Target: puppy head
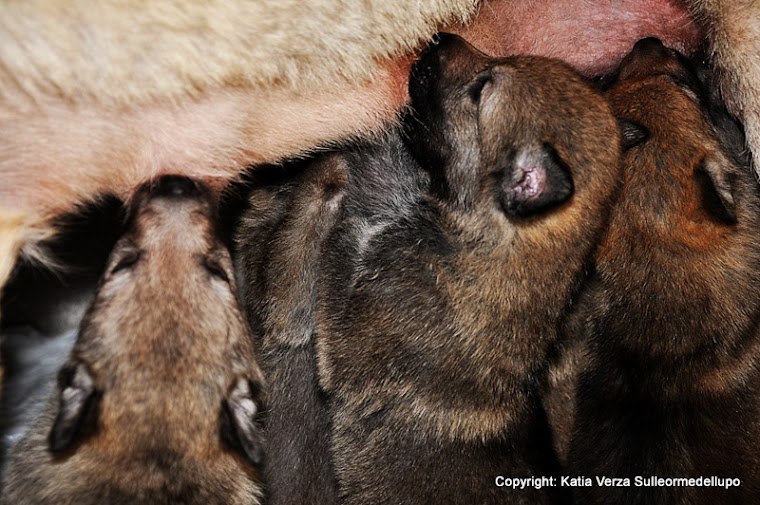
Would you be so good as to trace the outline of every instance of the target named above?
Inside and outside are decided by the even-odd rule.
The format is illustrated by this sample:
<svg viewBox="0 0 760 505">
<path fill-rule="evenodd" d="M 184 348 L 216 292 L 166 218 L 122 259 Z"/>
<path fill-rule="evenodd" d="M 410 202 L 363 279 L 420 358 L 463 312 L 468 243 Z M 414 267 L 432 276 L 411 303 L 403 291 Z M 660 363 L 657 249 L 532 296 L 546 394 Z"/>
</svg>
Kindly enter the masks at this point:
<svg viewBox="0 0 760 505">
<path fill-rule="evenodd" d="M 93 434 L 91 448 L 130 458 L 129 450 L 182 460 L 200 449 L 214 455 L 214 447 L 238 452 L 251 463 L 261 460 L 261 438 L 255 423 L 260 407 L 261 374 L 255 363 L 251 337 L 239 306 L 231 258 L 214 229 L 215 207 L 209 188 L 188 178 L 166 176 L 137 190 L 126 232 L 113 249 L 93 302 L 84 320 L 71 358 L 59 377 L 59 409 L 49 437 L 51 451 L 60 453 L 74 449 Z"/>
<path fill-rule="evenodd" d="M 640 217 L 650 216 L 649 224 L 661 224 L 660 229 L 647 228 L 663 240 L 670 238 L 692 244 L 700 237 L 707 241 L 707 234 L 720 236 L 738 222 L 737 209 L 740 187 L 749 183 L 746 176 L 748 164 L 741 129 L 711 96 L 705 71 L 695 66 L 676 51 L 666 48 L 658 39 L 640 40 L 621 64 L 618 81 L 606 92 L 616 114 L 644 127 L 649 133 L 646 140 L 626 153 L 626 198 L 641 204 Z"/>
<path fill-rule="evenodd" d="M 432 188 L 435 197 L 455 207 L 468 208 L 490 204 L 516 222 L 565 208 L 575 194 L 599 190 L 598 181 L 605 181 L 613 189 L 620 142 L 619 131 L 602 96 L 566 65 L 557 61 L 531 57 L 496 59 L 480 53 L 456 36 L 442 34 L 436 45 L 429 49 L 414 66 L 410 84 L 413 112 L 408 135 L 411 149 L 431 174 Z"/>
<path fill-rule="evenodd" d="M 613 212 L 609 233 L 598 249 L 598 269 L 606 287 L 608 300 L 598 305 L 610 311 L 609 323 L 621 325 L 612 334 L 626 335 L 627 343 L 639 342 L 629 322 L 643 320 L 649 322 L 640 334 L 647 353 L 664 355 L 670 358 L 699 351 L 704 342 L 699 336 L 707 334 L 719 345 L 731 345 L 730 332 L 751 325 L 752 299 L 760 300 L 759 281 L 760 248 L 758 244 L 758 191 L 746 157 L 740 127 L 714 100 L 709 91 L 708 74 L 692 65 L 683 57 L 653 38 L 638 42 L 622 63 L 618 80 L 606 92 L 615 114 L 644 127 L 650 133 L 642 143 L 627 150 L 624 155 L 624 181 L 619 204 Z M 652 338 L 658 335 L 686 335 L 690 338 Z"/>
</svg>

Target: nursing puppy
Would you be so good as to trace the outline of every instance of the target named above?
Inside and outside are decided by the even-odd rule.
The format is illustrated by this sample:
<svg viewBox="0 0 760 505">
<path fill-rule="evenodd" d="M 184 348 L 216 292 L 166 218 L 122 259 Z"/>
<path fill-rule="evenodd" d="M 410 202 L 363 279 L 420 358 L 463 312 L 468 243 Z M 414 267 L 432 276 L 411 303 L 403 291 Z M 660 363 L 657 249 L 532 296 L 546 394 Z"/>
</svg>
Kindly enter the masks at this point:
<svg viewBox="0 0 760 505">
<path fill-rule="evenodd" d="M 615 66 L 637 38 L 655 34 L 681 50 L 691 50 L 699 40 L 700 30 L 691 21 L 684 5 L 668 0 L 600 0 L 596 2 L 515 0 L 428 0 L 412 4 L 403 0 L 371 0 L 359 3 L 340 0 L 296 1 L 262 0 L 201 3 L 178 0 L 154 0 L 147 9 L 143 2 L 96 3 L 83 0 L 1 0 L 0 5 L 0 191 L 0 286 L 5 284 L 19 254 L 45 261 L 43 242 L 55 233 L 54 218 L 106 192 L 126 199 L 140 183 L 161 174 L 176 173 L 205 178 L 219 188 L 250 164 L 275 161 L 312 150 L 317 146 L 382 128 L 392 121 L 407 101 L 406 86 L 411 62 L 422 47 L 443 27 L 460 31 L 482 48 L 499 55 L 536 54 L 564 58 L 588 74 L 602 73 Z"/>
<path fill-rule="evenodd" d="M 619 129 L 603 97 L 562 62 L 535 58 L 493 59 L 480 54 L 457 37 L 443 35 L 440 43 L 416 64 L 409 88 L 415 113 L 409 122 L 408 144 L 418 162 L 430 175 L 430 186 L 411 210 L 370 237 L 366 244 L 353 245 L 356 235 L 339 229 L 330 239 L 317 327 L 318 364 L 322 386 L 332 395 L 333 453 L 341 504 L 489 503 L 559 503 L 568 498 L 555 488 L 512 490 L 494 486 L 496 476 L 525 477 L 558 473 L 537 391 L 545 377 L 546 359 L 557 338 L 557 328 L 568 308 L 618 185 Z M 345 250 L 365 251 L 346 266 Z"/>
<path fill-rule="evenodd" d="M 570 449 L 570 471 L 577 475 L 629 478 L 632 487 L 578 487 L 579 502 L 587 504 L 722 504 L 757 503 L 760 498 L 760 389 L 760 195 L 743 150 L 741 131 L 725 112 L 710 99 L 699 77 L 684 59 L 652 38 L 639 42 L 620 68 L 620 80 L 606 93 L 615 113 L 649 129 L 650 139 L 625 153 L 622 193 L 596 257 L 596 271 L 578 309 L 589 351 L 589 362 L 579 378 L 576 427 Z M 742 487 L 635 486 L 634 476 L 739 478 Z"/>
<path fill-rule="evenodd" d="M 318 267 L 324 239 L 335 223 L 342 198 L 346 175 L 344 162 L 339 154 L 328 154 L 317 160 L 289 166 L 288 172 L 277 166 L 269 174 L 260 168 L 255 175 L 256 182 L 248 197 L 248 205 L 236 232 L 236 246 L 242 291 L 251 327 L 262 337 L 259 343 L 262 369 L 271 388 L 267 393 L 267 411 L 264 421 L 265 452 L 268 456 L 262 467 L 265 501 L 268 505 L 304 503 L 316 505 L 335 503 L 335 484 L 329 456 L 329 420 L 324 396 L 318 388 L 313 339 Z"/>
<path fill-rule="evenodd" d="M 760 92 L 757 84 L 760 80 L 760 65 L 757 61 L 757 55 L 760 51 L 760 23 L 756 23 L 760 15 L 760 3 L 740 0 L 693 0 L 690 7 L 696 18 L 707 27 L 708 43 L 711 54 L 711 61 L 718 73 L 718 83 L 723 97 L 731 112 L 742 121 L 746 134 L 746 144 L 750 149 L 756 173 L 760 177 Z"/>
<path fill-rule="evenodd" d="M 397 127 L 384 134 L 347 145 L 342 149 L 283 169 L 257 170 L 246 210 L 237 231 L 237 252 L 242 289 L 251 324 L 261 336 L 261 365 L 271 387 L 267 391 L 267 413 L 264 425 L 267 458 L 262 468 L 265 482 L 265 500 L 267 504 L 334 503 L 336 486 L 330 455 L 330 428 L 329 399 L 319 387 L 315 353 L 315 317 L 319 287 L 318 275 L 321 269 L 325 252 L 327 238 L 336 227 L 357 237 L 349 245 L 358 245 L 391 221 L 399 219 L 417 202 L 427 179 L 404 145 L 401 132 Z M 362 250 L 348 248 L 343 242 L 341 252 L 347 270 L 362 257 Z"/>
<path fill-rule="evenodd" d="M 84 319 L 74 349 L 58 377 L 58 390 L 45 413 L 38 418 L 11 454 L 1 502 L 8 505 L 77 503 L 82 504 L 258 504 L 260 492 L 255 464 L 261 460 L 261 439 L 256 422 L 262 378 L 257 366 L 250 333 L 238 305 L 231 261 L 214 228 L 215 210 L 209 189 L 187 178 L 165 177 L 137 192 L 128 231 L 117 243 L 93 302 Z"/>
<path fill-rule="evenodd" d="M 615 66 L 638 38 L 655 34 L 679 50 L 690 51 L 698 44 L 703 31 L 690 17 L 685 4 L 668 0 L 428 0 L 411 4 L 403 0 L 371 0 L 359 3 L 340 0 L 294 1 L 254 0 L 202 3 L 177 0 L 154 0 L 148 9 L 143 2 L 91 2 L 84 0 L 0 0 L 0 180 L 0 295 L 20 256 L 59 269 L 46 244 L 57 233 L 56 218 L 108 192 L 126 200 L 142 182 L 170 172 L 201 178 L 220 189 L 249 165 L 270 162 L 312 151 L 319 146 L 381 129 L 394 122 L 407 101 L 406 85 L 411 62 L 433 35 L 444 27 L 460 33 L 493 55 L 532 54 L 563 58 L 588 75 L 604 73 Z M 724 45 L 728 54 L 741 41 L 736 36 Z M 717 0 L 705 17 L 722 15 Z M 744 54 L 753 54 L 754 41 L 746 41 Z M 739 63 L 738 72 L 751 68 Z"/>
</svg>

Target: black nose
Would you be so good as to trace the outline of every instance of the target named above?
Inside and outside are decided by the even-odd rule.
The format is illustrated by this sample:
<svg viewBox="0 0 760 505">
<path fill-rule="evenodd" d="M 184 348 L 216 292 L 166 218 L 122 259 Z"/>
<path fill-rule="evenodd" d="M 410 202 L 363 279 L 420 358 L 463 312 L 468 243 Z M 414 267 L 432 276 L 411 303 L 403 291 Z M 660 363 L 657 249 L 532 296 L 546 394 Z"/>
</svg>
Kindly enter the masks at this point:
<svg viewBox="0 0 760 505">
<path fill-rule="evenodd" d="M 430 45 L 421 53 L 416 66 L 421 68 L 433 66 L 436 64 L 441 64 L 454 53 L 460 50 L 466 51 L 468 44 L 459 36 L 453 34 L 442 32 L 438 32 L 434 37 Z"/>
<path fill-rule="evenodd" d="M 204 193 L 201 184 L 194 180 L 187 177 L 176 175 L 165 175 L 156 180 L 150 187 L 148 194 L 149 197 L 191 198 L 195 198 Z"/>
<path fill-rule="evenodd" d="M 439 88 L 455 87 L 471 77 L 475 68 L 482 69 L 484 56 L 459 36 L 447 33 L 438 33 L 431 45 L 422 52 L 417 62 L 413 65 L 409 85 L 409 90 L 412 101 L 415 106 L 422 100 Z"/>
<path fill-rule="evenodd" d="M 131 205 L 136 209 L 143 207 L 152 200 L 157 198 L 168 199 L 178 202 L 192 200 L 203 200 L 211 202 L 213 199 L 211 189 L 203 183 L 187 177 L 178 175 L 165 175 L 141 185 L 136 191 Z"/>
<path fill-rule="evenodd" d="M 634 49 L 643 50 L 653 50 L 659 48 L 663 46 L 661 40 L 655 37 L 649 37 L 640 40 L 634 45 Z"/>
<path fill-rule="evenodd" d="M 445 32 L 439 32 L 434 36 L 430 46 L 432 48 L 439 46 L 447 46 L 452 44 L 456 44 L 464 42 L 462 38 L 457 35 Z"/>
<path fill-rule="evenodd" d="M 647 58 L 658 57 L 665 58 L 672 57 L 673 51 L 664 46 L 662 42 L 657 38 L 653 37 L 649 37 L 640 40 L 635 44 L 631 52 L 634 56 Z"/>
</svg>

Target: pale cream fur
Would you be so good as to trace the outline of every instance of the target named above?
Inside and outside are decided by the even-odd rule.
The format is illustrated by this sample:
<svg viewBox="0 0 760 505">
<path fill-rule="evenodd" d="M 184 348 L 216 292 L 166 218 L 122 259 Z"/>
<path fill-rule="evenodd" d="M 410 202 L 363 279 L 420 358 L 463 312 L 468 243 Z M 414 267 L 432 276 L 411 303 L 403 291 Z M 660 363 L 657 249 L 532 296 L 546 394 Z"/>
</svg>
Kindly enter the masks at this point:
<svg viewBox="0 0 760 505">
<path fill-rule="evenodd" d="M 78 101 L 133 105 L 159 99 L 199 94 L 219 87 L 278 88 L 304 92 L 335 85 L 341 77 L 350 82 L 374 77 L 376 62 L 411 52 L 443 25 L 469 18 L 479 0 L 429 0 L 414 2 L 379 0 L 255 0 L 251 1 L 109 0 L 94 2 L 87 0 L 3 0 L 0 11 L 0 94 L 17 89 L 33 97 L 52 96 Z"/>
<path fill-rule="evenodd" d="M 55 260 L 48 258 L 43 250 L 35 250 L 37 245 L 53 237 L 54 231 L 49 222 L 38 215 L 35 220 L 35 214 L 9 211 L 0 207 L 0 295 L 3 286 L 11 274 L 21 250 L 26 245 L 28 249 L 28 257 L 45 261 L 49 266 L 55 264 Z M 0 378 L 2 375 L 2 369 L 0 365 Z"/>
<path fill-rule="evenodd" d="M 694 0 L 694 10 L 703 17 L 710 31 L 709 36 L 714 63 L 722 74 L 721 83 L 724 98 L 737 116 L 744 122 L 747 138 L 747 143 L 752 153 L 756 172 L 760 175 L 760 0 Z"/>
<path fill-rule="evenodd" d="M 428 0 L 420 2 L 321 0 L 277 0 L 185 2 L 177 0 L 88 1 L 4 0 L 0 4 L 0 248 L 0 290 L 7 281 L 19 253 L 45 261 L 38 243 L 53 232 L 50 219 L 106 191 L 127 198 L 133 188 L 149 178 L 162 173 L 182 173 L 222 184 L 248 164 L 276 161 L 393 121 L 406 96 L 406 76 L 410 62 L 400 57 L 422 46 L 442 25 L 465 22 L 475 11 L 478 0 Z"/>
<path fill-rule="evenodd" d="M 502 44 L 522 25 L 505 23 L 503 17 L 536 16 L 541 3 L 530 0 L 423 0 L 411 3 L 401 0 L 212 0 L 205 2 L 170 0 L 0 0 L 0 242 L 0 289 L 6 282 L 18 254 L 40 257 L 39 241 L 53 233 L 50 219 L 106 191 L 126 198 L 134 187 L 157 174 L 173 172 L 196 176 L 221 185 L 248 164 L 277 161 L 392 122 L 406 98 L 406 80 L 411 56 L 441 28 L 458 30 L 474 39 L 485 34 L 503 33 L 503 38 L 473 40 L 483 49 L 553 54 L 568 44 L 555 43 L 551 29 L 540 38 L 551 42 L 550 47 L 534 48 L 530 43 L 546 20 L 536 18 L 510 46 Z M 693 0 L 695 11 L 710 23 L 717 64 L 724 70 L 726 87 L 748 129 L 749 147 L 760 154 L 760 95 L 751 84 L 759 82 L 760 10 L 757 2 L 730 0 Z M 565 57 L 582 67 L 583 54 L 599 45 L 582 45 Z M 592 8 L 588 0 L 578 1 L 579 10 Z M 462 24 L 476 16 L 478 21 L 472 29 Z M 597 41 L 596 30 L 584 36 Z M 629 43 L 614 43 L 617 52 Z"/>
</svg>

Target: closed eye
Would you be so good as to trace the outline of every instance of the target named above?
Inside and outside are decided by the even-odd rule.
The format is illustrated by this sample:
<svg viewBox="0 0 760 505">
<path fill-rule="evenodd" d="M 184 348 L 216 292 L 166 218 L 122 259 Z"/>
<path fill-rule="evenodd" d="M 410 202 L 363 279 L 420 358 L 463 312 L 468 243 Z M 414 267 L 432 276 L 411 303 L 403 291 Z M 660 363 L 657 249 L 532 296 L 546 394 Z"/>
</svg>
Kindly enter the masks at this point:
<svg viewBox="0 0 760 505">
<path fill-rule="evenodd" d="M 468 93 L 474 103 L 478 103 L 480 100 L 482 92 L 485 87 L 492 79 L 491 73 L 487 72 L 482 74 L 478 76 L 468 89 Z"/>
<path fill-rule="evenodd" d="M 229 284 L 229 278 L 226 272 L 219 262 L 215 258 L 211 257 L 207 257 L 203 260 L 203 264 L 207 271 L 213 276 Z"/>
<path fill-rule="evenodd" d="M 141 256 L 141 251 L 134 249 L 136 250 L 128 250 L 124 252 L 115 265 L 111 270 L 111 275 L 115 274 L 121 271 L 127 270 L 133 267 L 139 260 Z"/>
</svg>

